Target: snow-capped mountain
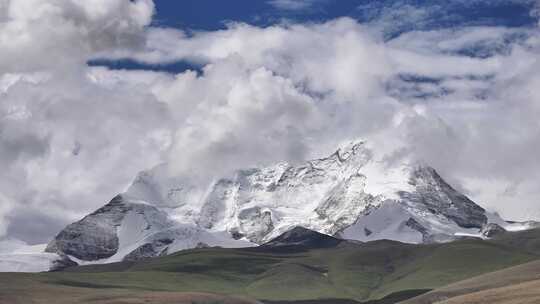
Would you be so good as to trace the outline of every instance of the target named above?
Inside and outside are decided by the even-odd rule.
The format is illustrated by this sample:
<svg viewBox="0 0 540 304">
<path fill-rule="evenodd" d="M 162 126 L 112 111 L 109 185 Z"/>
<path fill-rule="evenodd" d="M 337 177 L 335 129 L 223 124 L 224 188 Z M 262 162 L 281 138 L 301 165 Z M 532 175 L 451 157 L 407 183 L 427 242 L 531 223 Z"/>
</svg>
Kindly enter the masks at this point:
<svg viewBox="0 0 540 304">
<path fill-rule="evenodd" d="M 448 242 L 462 236 L 488 237 L 501 229 L 516 230 L 533 227 L 534 223 L 507 223 L 495 214 L 490 214 L 471 200 L 453 188 L 431 167 L 406 163 L 388 166 L 373 148 L 362 142 L 346 146 L 326 158 L 312 160 L 299 165 L 280 163 L 270 167 L 239 170 L 229 177 L 220 178 L 207 185 L 197 184 L 189 179 L 170 175 L 165 165 L 140 173 L 126 192 L 116 197 L 106 205 L 81 220 L 66 227 L 47 245 L 46 252 L 56 254 L 65 262 L 67 258 L 79 264 L 104 263 L 139 259 L 173 253 L 180 250 L 204 246 L 243 247 L 261 245 L 298 226 L 329 235 L 360 241 L 387 239 L 410 243 Z"/>
</svg>

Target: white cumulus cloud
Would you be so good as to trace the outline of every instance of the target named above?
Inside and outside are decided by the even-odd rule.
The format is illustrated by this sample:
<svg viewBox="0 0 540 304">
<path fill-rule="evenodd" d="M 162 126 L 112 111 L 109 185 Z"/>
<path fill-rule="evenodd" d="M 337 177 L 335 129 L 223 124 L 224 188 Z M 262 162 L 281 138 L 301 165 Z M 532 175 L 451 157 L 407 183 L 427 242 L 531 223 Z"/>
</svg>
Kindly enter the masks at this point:
<svg viewBox="0 0 540 304">
<path fill-rule="evenodd" d="M 149 27 L 154 8 L 152 1 L 102 0 L 83 1 L 67 0 L 0 0 L 0 165 L 5 173 L 0 180 L 0 234 L 33 243 L 46 241 L 65 224 L 102 205 L 117 193 L 122 192 L 138 172 L 166 161 L 171 164 L 171 172 L 205 179 L 215 177 L 234 169 L 285 160 L 293 162 L 326 154 L 344 140 L 366 138 L 393 152 L 388 158 L 408 157 L 424 160 L 482 204 L 515 219 L 538 218 L 540 167 L 536 154 L 540 150 L 539 99 L 540 75 L 538 65 L 540 35 L 537 29 L 519 29 L 470 27 L 459 29 L 409 33 L 386 42 L 376 28 L 345 18 L 318 24 L 277 25 L 263 28 L 242 24 L 233 24 L 223 31 L 187 33 L 174 29 Z M 203 65 L 202 72 L 187 71 L 176 75 L 149 71 L 118 71 L 86 66 L 86 60 L 102 57 L 114 58 L 127 57 L 147 63 L 168 63 L 180 60 L 191 60 Z M 471 56 L 461 51 L 469 48 L 496 50 L 483 56 Z M 526 37 L 509 43 L 506 37 Z"/>
</svg>

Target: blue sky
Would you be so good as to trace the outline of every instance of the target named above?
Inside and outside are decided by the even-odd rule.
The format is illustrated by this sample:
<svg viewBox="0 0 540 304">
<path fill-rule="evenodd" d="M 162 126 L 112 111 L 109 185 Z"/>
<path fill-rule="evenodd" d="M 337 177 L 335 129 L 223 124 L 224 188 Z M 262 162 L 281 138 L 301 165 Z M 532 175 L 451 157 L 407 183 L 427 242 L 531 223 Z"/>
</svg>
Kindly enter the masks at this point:
<svg viewBox="0 0 540 304">
<path fill-rule="evenodd" d="M 254 0 L 240 0 L 222 1 L 208 0 L 186 1 L 155 0 L 156 14 L 152 23 L 153 27 L 175 28 L 188 32 L 224 30 L 232 22 L 239 22 L 264 27 L 282 23 L 320 23 L 341 17 L 350 17 L 364 24 L 376 24 L 380 26 L 385 39 L 392 39 L 406 32 L 433 30 L 471 26 L 528 27 L 536 26 L 538 18 L 531 13 L 535 4 L 535 0 L 517 0 L 513 1 L 499 0 L 490 1 L 482 0 L 457 1 L 431 0 L 319 0 L 276 0 L 272 1 Z M 201 69 L 197 64 L 181 61 L 172 64 L 150 65 L 130 60 L 92 60 L 89 65 L 107 66 L 114 69 L 141 69 L 171 72 L 180 72 L 189 69 Z M 485 50 L 481 49 L 462 50 L 473 55 L 485 55 Z"/>
<path fill-rule="evenodd" d="M 537 20 L 530 13 L 535 1 L 480 1 L 476 0 L 468 1 L 416 0 L 338 0 L 315 0 L 311 1 L 295 0 L 281 1 L 285 3 L 308 3 L 304 6 L 300 5 L 287 10 L 285 6 L 275 5 L 280 1 L 246 0 L 216 1 L 212 0 L 183 1 L 157 0 L 157 15 L 153 21 L 153 25 L 198 30 L 213 30 L 225 28 L 225 22 L 229 21 L 242 22 L 260 26 L 274 24 L 285 19 L 297 22 L 322 22 L 339 17 L 348 16 L 363 22 L 368 22 L 380 17 L 385 9 L 392 9 L 396 10 L 408 6 L 431 11 L 428 17 L 429 21 L 428 26 L 432 28 L 441 27 L 472 25 L 525 26 L 533 25 Z M 394 20 L 401 23 L 407 20 Z M 415 25 L 422 28 L 422 24 Z"/>
</svg>

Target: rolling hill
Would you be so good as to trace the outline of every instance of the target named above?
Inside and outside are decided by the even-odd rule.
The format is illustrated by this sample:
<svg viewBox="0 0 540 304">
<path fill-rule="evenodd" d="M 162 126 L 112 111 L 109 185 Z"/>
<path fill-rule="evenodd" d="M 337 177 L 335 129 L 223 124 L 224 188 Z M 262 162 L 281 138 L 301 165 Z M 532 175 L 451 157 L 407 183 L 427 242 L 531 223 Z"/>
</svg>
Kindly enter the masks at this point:
<svg viewBox="0 0 540 304">
<path fill-rule="evenodd" d="M 209 248 L 193 249 L 157 258 L 100 265 L 92 265 L 69 268 L 64 271 L 35 274 L 0 274 L 0 303 L 45 303 L 53 297 L 57 303 L 68 303 L 72 301 L 92 303 L 107 303 L 111 299 L 128 295 L 135 298 L 114 303 L 138 303 L 148 297 L 159 296 L 164 293 L 169 296 L 183 296 L 187 293 L 208 294 L 219 294 L 227 296 L 241 296 L 262 301 L 292 301 L 326 299 L 339 299 L 359 302 L 379 299 L 405 292 L 411 296 L 483 274 L 532 261 L 540 258 L 540 230 L 506 233 L 492 240 L 464 239 L 449 243 L 416 245 L 383 240 L 365 243 L 341 241 L 306 230 L 302 233 L 310 239 L 298 245 L 298 232 L 287 238 L 280 237 L 279 242 L 260 247 L 239 249 Z M 228 303 L 224 297 L 221 303 Z"/>
<path fill-rule="evenodd" d="M 476 303 L 480 304 L 489 303 L 540 303 L 540 260 L 531 262 L 501 270 L 482 275 L 462 281 L 437 289 L 415 298 L 403 302 L 403 304 L 428 304 L 436 302 L 452 304 L 463 303 Z"/>
</svg>

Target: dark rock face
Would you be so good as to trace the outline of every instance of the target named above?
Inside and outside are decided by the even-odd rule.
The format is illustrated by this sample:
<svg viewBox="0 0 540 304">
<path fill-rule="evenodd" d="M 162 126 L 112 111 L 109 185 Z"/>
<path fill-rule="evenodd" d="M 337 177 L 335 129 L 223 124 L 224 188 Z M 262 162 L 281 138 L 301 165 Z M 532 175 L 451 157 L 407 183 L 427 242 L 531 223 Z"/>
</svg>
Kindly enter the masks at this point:
<svg viewBox="0 0 540 304">
<path fill-rule="evenodd" d="M 67 256 L 63 255 L 65 256 L 61 256 L 61 258 L 53 262 L 53 263 L 50 270 L 51 272 L 60 271 L 61 271 L 67 268 L 78 266 L 78 264 L 67 257 Z"/>
<path fill-rule="evenodd" d="M 123 260 L 126 261 L 137 261 L 158 256 L 165 255 L 167 254 L 168 249 L 167 245 L 169 245 L 175 241 L 171 239 L 163 238 L 165 239 L 160 239 L 156 240 L 151 243 L 147 243 L 139 247 L 127 255 Z"/>
<path fill-rule="evenodd" d="M 238 240 L 243 238 L 244 236 L 245 235 L 241 233 L 236 229 L 232 229 L 230 232 L 233 239 Z"/>
<path fill-rule="evenodd" d="M 488 224 L 483 227 L 481 232 L 483 236 L 487 238 L 491 238 L 504 233 L 506 232 L 506 230 L 498 224 L 491 223 L 489 224 Z"/>
<path fill-rule="evenodd" d="M 195 248 L 198 249 L 211 248 L 211 246 L 203 242 L 199 242 L 199 244 L 198 242 Z"/>
<path fill-rule="evenodd" d="M 422 234 L 422 242 L 425 244 L 442 243 L 454 241 L 457 238 L 453 236 L 445 234 L 433 234 L 426 228 L 415 219 L 410 217 L 404 224 L 406 226 Z"/>
<path fill-rule="evenodd" d="M 334 247 L 342 243 L 344 241 L 328 235 L 323 234 L 301 227 L 295 227 L 267 243 L 261 246 L 267 248 L 278 247 L 293 246 L 309 248 L 329 248 Z"/>
<path fill-rule="evenodd" d="M 427 238 L 429 238 L 429 231 L 424 227 L 417 221 L 413 218 L 409 218 L 405 224 L 408 227 L 421 233 L 423 237 L 423 241 L 426 242 Z"/>
<path fill-rule="evenodd" d="M 119 242 L 116 232 L 116 228 L 121 222 L 130 207 L 123 202 L 123 198 L 119 195 L 112 199 L 111 202 L 79 221 L 69 225 L 56 236 L 54 240 L 49 243 L 45 252 L 57 253 L 64 255 L 69 255 L 81 260 L 88 261 L 92 261 L 110 257 L 114 255 L 118 250 Z"/>
<path fill-rule="evenodd" d="M 487 218 L 485 214 L 485 210 L 479 206 L 467 197 L 457 191 L 444 181 L 434 169 L 429 167 L 419 167 L 413 174 L 409 183 L 414 186 L 416 190 L 412 193 L 406 192 L 401 192 L 400 195 L 403 200 L 411 202 L 418 206 L 425 206 L 429 212 L 436 214 L 440 214 L 453 221 L 461 227 L 466 228 L 476 228 L 481 229 L 487 222 Z"/>
<path fill-rule="evenodd" d="M 367 236 L 371 236 L 369 235 L 373 234 L 373 232 L 367 228 L 364 228 L 364 234 Z"/>
<path fill-rule="evenodd" d="M 264 211 L 259 207 L 252 207 L 254 208 L 245 209 L 240 212 L 238 216 L 240 224 L 240 229 L 243 231 L 248 231 L 251 233 L 243 234 L 248 238 L 257 242 L 261 242 L 265 235 L 271 232 L 274 228 L 272 220 L 272 215 L 270 211 Z"/>
</svg>

